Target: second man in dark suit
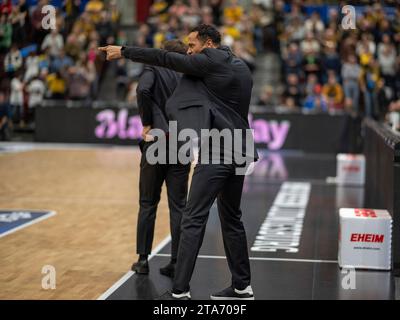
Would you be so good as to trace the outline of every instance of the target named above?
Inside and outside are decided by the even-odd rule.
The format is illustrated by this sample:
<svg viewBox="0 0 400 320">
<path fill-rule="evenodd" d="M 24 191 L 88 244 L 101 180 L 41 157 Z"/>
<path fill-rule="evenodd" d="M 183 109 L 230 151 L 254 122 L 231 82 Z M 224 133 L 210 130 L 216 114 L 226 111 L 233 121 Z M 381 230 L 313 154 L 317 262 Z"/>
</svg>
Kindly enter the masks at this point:
<svg viewBox="0 0 400 320">
<path fill-rule="evenodd" d="M 143 139 L 140 144 L 142 155 L 140 165 L 139 192 L 139 210 L 137 228 L 137 251 L 140 260 L 132 265 L 132 270 L 140 274 L 149 274 L 148 256 L 151 252 L 154 233 L 157 206 L 160 200 L 162 186 L 165 180 L 167 189 L 169 210 L 170 210 L 170 228 L 172 241 L 171 252 L 171 260 L 169 264 L 160 270 L 161 274 L 173 277 L 177 255 L 180 233 L 182 214 L 186 204 L 190 164 L 168 164 L 168 158 L 166 164 L 150 164 L 146 157 L 146 151 L 153 142 L 153 138 L 147 133 L 152 129 L 161 129 L 168 135 L 168 121 L 165 109 L 166 101 L 172 94 L 181 78 L 181 74 L 165 68 L 146 65 L 137 85 L 137 100 L 143 128 Z M 186 47 L 181 41 L 173 40 L 164 42 L 164 49 L 170 52 L 175 52 L 186 55 Z"/>
</svg>

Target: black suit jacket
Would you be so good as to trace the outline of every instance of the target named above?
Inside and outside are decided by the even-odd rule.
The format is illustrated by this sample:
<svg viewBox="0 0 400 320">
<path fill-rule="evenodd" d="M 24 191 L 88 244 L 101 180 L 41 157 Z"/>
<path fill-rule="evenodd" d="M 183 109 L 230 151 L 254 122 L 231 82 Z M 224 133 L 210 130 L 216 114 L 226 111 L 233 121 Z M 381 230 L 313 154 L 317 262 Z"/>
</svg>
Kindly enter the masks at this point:
<svg viewBox="0 0 400 320">
<path fill-rule="evenodd" d="M 208 129 L 215 128 L 219 130 L 249 129 L 248 115 L 252 86 L 252 80 L 251 73 L 246 64 L 240 59 L 234 56 L 228 47 L 212 48 L 206 48 L 201 53 L 192 55 L 184 55 L 159 49 L 135 47 L 127 47 L 123 52 L 123 56 L 134 61 L 168 68 L 184 74 L 174 92 L 167 102 L 166 109 L 169 120 L 178 120 L 178 129 L 189 128 L 195 129 L 199 134 L 200 129 Z M 248 154 L 243 140 L 242 153 L 250 157 L 258 158 L 256 150 L 252 154 Z"/>
<path fill-rule="evenodd" d="M 151 66 L 145 66 L 144 70 L 140 77 L 136 91 L 137 93 L 137 99 L 139 111 L 143 125 L 168 131 L 168 120 L 165 106 L 168 99 L 174 91 L 182 75 L 166 68 Z"/>
</svg>

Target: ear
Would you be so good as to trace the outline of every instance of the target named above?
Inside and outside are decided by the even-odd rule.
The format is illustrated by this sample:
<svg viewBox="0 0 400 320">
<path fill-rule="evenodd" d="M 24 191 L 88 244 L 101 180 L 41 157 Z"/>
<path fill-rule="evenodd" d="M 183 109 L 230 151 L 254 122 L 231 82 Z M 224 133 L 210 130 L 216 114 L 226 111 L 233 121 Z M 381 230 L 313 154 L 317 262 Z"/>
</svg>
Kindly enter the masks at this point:
<svg viewBox="0 0 400 320">
<path fill-rule="evenodd" d="M 206 47 L 209 48 L 213 48 L 214 46 L 214 45 L 211 39 L 208 39 L 206 42 Z"/>
</svg>

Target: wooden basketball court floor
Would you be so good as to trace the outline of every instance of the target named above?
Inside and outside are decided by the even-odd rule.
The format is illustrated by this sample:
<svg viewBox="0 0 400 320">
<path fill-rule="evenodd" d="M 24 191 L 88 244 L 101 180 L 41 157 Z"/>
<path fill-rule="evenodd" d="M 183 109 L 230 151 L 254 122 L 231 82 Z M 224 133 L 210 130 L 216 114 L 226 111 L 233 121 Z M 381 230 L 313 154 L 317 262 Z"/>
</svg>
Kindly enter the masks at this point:
<svg viewBox="0 0 400 320">
<path fill-rule="evenodd" d="M 38 223 L 0 238 L 0 299 L 152 299 L 171 288 L 171 281 L 159 274 L 158 269 L 169 261 L 169 225 L 166 195 L 164 189 L 157 217 L 154 244 L 155 249 L 150 262 L 150 276 L 139 276 L 128 270 L 135 259 L 136 225 L 138 206 L 138 172 L 140 153 L 137 147 L 110 147 L 75 145 L 24 144 L 0 144 L 0 209 L 30 209 L 56 211 L 56 215 Z M 342 273 L 337 263 L 338 207 L 363 207 L 364 188 L 340 187 L 326 183 L 326 176 L 335 176 L 335 156 L 288 152 L 274 153 L 264 152 L 252 175 L 246 178 L 242 202 L 243 219 L 247 232 L 255 299 L 393 299 L 395 295 L 395 283 L 391 272 L 356 270 L 356 287 L 348 289 L 343 286 L 346 273 Z M 273 252 L 257 251 L 256 239 L 261 227 L 285 183 L 293 184 L 300 183 L 309 191 L 304 218 L 301 222 L 297 251 L 279 250 Z M 216 207 L 212 207 L 203 244 L 191 284 L 192 298 L 197 299 L 208 299 L 210 293 L 229 285 L 230 277 L 224 254 Z M 53 265 L 56 271 L 56 289 L 42 289 L 42 267 L 46 265 Z"/>
</svg>

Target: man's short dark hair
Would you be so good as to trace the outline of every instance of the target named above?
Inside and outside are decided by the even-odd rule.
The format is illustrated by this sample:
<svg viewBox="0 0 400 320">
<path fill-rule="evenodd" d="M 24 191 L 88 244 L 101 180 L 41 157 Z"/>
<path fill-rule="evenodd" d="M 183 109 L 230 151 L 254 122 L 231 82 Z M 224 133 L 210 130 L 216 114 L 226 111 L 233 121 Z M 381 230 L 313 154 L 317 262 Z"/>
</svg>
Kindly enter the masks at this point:
<svg viewBox="0 0 400 320">
<path fill-rule="evenodd" d="M 182 41 L 178 40 L 168 40 L 163 42 L 163 49 L 168 51 L 171 52 L 175 52 L 183 54 L 186 54 L 187 50 L 187 47 Z"/>
<path fill-rule="evenodd" d="M 209 39 L 211 39 L 214 44 L 216 45 L 220 45 L 221 41 L 221 35 L 220 33 L 214 26 L 205 24 L 200 24 L 200 25 L 192 29 L 191 32 L 198 32 L 198 37 L 203 43 Z"/>
</svg>

